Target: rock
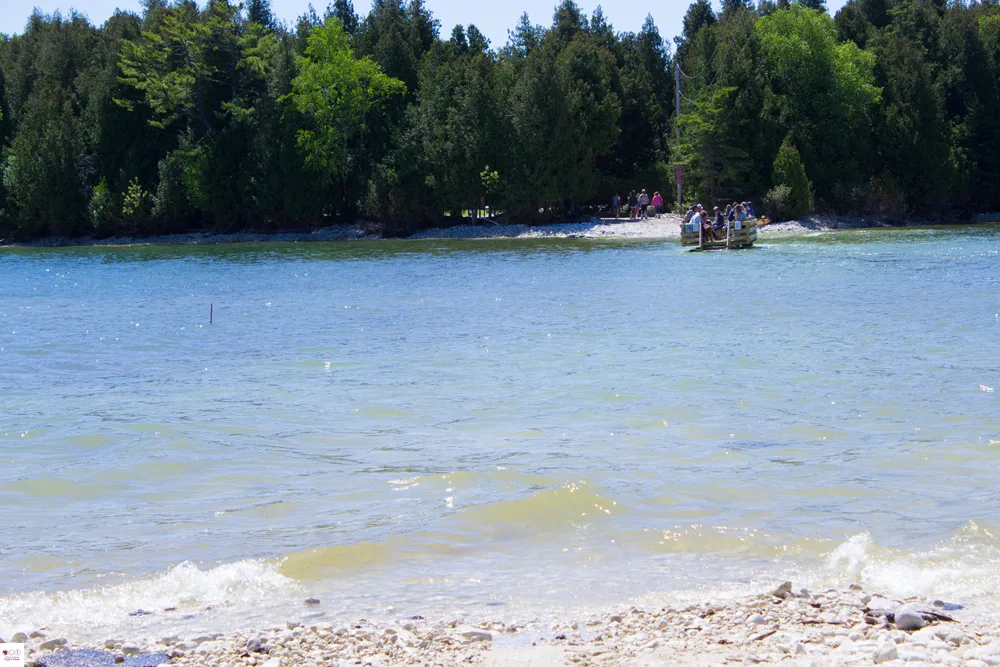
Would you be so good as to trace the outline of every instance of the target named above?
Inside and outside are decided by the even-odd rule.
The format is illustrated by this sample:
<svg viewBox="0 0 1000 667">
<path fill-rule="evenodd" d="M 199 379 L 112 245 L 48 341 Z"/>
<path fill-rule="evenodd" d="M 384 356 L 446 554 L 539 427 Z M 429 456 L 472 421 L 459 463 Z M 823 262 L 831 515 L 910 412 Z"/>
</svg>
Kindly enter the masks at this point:
<svg viewBox="0 0 1000 667">
<path fill-rule="evenodd" d="M 39 645 L 39 649 L 45 651 L 49 651 L 57 649 L 67 645 L 68 643 L 67 639 L 63 638 L 56 639 L 48 640 L 43 642 Z"/>
<path fill-rule="evenodd" d="M 44 639 L 46 635 L 37 630 L 31 632 L 28 636 L 29 639 Z"/>
<path fill-rule="evenodd" d="M 200 644 L 206 642 L 213 641 L 214 637 L 209 635 L 202 635 L 195 638 L 191 640 L 196 644 Z"/>
<path fill-rule="evenodd" d="M 898 606 L 895 612 L 895 626 L 901 630 L 910 632 L 919 630 L 925 626 L 925 622 L 917 606 L 913 603 L 909 603 Z"/>
<path fill-rule="evenodd" d="M 154 613 L 143 609 L 139 609 L 127 614 L 131 617 L 144 616 L 151 615 Z"/>
<path fill-rule="evenodd" d="M 192 641 L 186 641 L 184 642 L 179 642 L 174 645 L 174 647 L 176 650 L 184 652 L 193 650 L 193 649 L 197 648 L 198 644 Z"/>
<path fill-rule="evenodd" d="M 877 644 L 872 657 L 874 663 L 879 664 L 898 659 L 898 650 L 895 642 L 890 639 L 883 637 Z"/>
<path fill-rule="evenodd" d="M 180 640 L 179 636 L 174 635 L 172 636 L 165 637 L 160 640 L 160 643 L 166 646 L 171 646 L 175 644 Z"/>
<path fill-rule="evenodd" d="M 123 655 L 128 656 L 132 656 L 137 655 L 141 653 L 141 647 L 134 645 L 124 645 L 121 650 Z"/>
<path fill-rule="evenodd" d="M 322 602 L 317 598 L 310 597 L 305 600 L 305 604 L 308 605 L 318 605 Z"/>
<path fill-rule="evenodd" d="M 622 623 L 623 619 L 621 615 L 616 614 L 609 617 L 609 623 Z"/>
<path fill-rule="evenodd" d="M 785 582 L 773 591 L 771 595 L 778 598 L 782 599 L 786 599 L 791 596 L 792 592 L 792 582 Z"/>
<path fill-rule="evenodd" d="M 932 604 L 935 607 L 944 611 L 954 611 L 963 609 L 963 605 L 960 604 L 950 603 L 940 600 L 934 600 Z"/>
<path fill-rule="evenodd" d="M 472 629 L 460 633 L 463 638 L 473 642 L 491 642 L 493 638 L 491 633 L 485 631 Z"/>
<path fill-rule="evenodd" d="M 259 637 L 252 637 L 247 640 L 246 647 L 247 651 L 260 653 L 263 650 L 262 643 Z"/>
<path fill-rule="evenodd" d="M 753 625 L 763 625 L 767 622 L 765 618 L 760 614 L 754 614 L 747 619 L 747 623 Z"/>
<path fill-rule="evenodd" d="M 272 657 L 260 667 L 282 667 L 281 659 L 277 657 Z"/>
<path fill-rule="evenodd" d="M 286 622 L 286 628 L 289 630 L 293 630 L 296 628 L 300 627 L 300 623 L 290 620 Z"/>
<path fill-rule="evenodd" d="M 22 644 L 27 642 L 28 638 L 26 634 L 22 632 L 18 632 L 13 635 L 10 641 L 13 643 L 20 643 Z"/>
<path fill-rule="evenodd" d="M 223 651 L 228 648 L 228 642 L 224 641 L 213 641 L 205 641 L 198 645 L 196 652 L 198 654 L 205 655 L 213 653 L 217 651 Z"/>
<path fill-rule="evenodd" d="M 864 594 L 860 599 L 861 604 L 867 606 L 871 601 L 872 600 L 872 596 L 867 594 Z"/>
</svg>

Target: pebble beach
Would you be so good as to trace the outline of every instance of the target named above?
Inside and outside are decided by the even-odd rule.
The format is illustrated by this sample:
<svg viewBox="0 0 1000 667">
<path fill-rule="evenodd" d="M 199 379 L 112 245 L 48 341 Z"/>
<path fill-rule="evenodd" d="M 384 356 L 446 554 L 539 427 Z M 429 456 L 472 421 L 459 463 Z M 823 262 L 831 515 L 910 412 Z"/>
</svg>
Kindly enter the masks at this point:
<svg viewBox="0 0 1000 667">
<path fill-rule="evenodd" d="M 939 664 L 978 667 L 1000 665 L 1000 623 L 966 611 L 961 603 L 940 600 L 894 599 L 866 591 L 856 584 L 845 590 L 808 591 L 786 582 L 769 592 L 730 601 L 649 608 L 634 607 L 608 610 L 599 617 L 572 619 L 542 627 L 531 625 L 506 625 L 500 621 L 410 618 L 377 624 L 363 619 L 341 625 L 290 619 L 278 626 L 235 633 L 139 640 L 132 638 L 110 638 L 98 645 L 75 645 L 64 638 L 47 637 L 44 627 L 10 639 L 27 643 L 27 664 L 36 667 L 82 667 L 121 664 L 134 667 L 168 664 L 183 667 L 305 667 L 340 665 L 444 667 L 448 665 L 473 664 L 510 667 L 551 665 L 608 666 L 688 666 L 776 664 L 803 666 Z"/>
</svg>

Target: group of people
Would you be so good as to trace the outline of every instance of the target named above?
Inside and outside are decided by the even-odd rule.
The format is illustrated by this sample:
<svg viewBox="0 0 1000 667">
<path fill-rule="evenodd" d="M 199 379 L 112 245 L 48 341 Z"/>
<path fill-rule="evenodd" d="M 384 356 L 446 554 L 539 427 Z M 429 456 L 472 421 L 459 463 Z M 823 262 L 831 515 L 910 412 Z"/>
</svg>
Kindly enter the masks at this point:
<svg viewBox="0 0 1000 667">
<path fill-rule="evenodd" d="M 645 189 L 641 189 L 641 192 L 637 193 L 634 189 L 630 193 L 627 200 L 627 206 L 630 220 L 643 219 L 647 219 L 649 214 L 650 207 L 652 207 L 658 217 L 663 211 L 663 199 L 659 192 L 656 192 L 650 197 Z M 615 219 L 618 221 L 622 206 L 622 200 L 617 193 L 612 196 L 612 208 L 614 212 Z"/>
<path fill-rule="evenodd" d="M 685 223 L 692 222 L 701 228 L 704 240 L 724 240 L 727 235 L 727 229 L 729 222 L 738 221 L 743 222 L 748 219 L 757 217 L 752 202 L 746 201 L 744 202 L 734 202 L 721 210 L 717 205 L 710 214 L 701 204 L 695 204 L 690 207 L 684 218 Z"/>
</svg>

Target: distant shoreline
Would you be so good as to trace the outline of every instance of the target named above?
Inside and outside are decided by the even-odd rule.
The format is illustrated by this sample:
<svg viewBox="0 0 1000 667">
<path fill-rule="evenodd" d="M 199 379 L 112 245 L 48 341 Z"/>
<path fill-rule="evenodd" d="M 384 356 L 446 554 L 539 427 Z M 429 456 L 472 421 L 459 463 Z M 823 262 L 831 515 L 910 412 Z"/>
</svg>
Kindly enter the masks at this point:
<svg viewBox="0 0 1000 667">
<path fill-rule="evenodd" d="M 461 225 L 423 229 L 407 236 L 387 236 L 367 231 L 357 224 L 339 224 L 308 232 L 243 232 L 216 234 L 198 232 L 138 237 L 80 238 L 52 237 L 28 242 L 0 243 L 0 248 L 124 247 L 142 245 L 213 245 L 259 243 L 284 243 L 385 240 L 470 239 L 589 238 L 619 238 L 652 239 L 679 238 L 681 216 L 670 213 L 654 219 L 635 220 L 594 217 L 590 221 L 549 223 L 536 225 L 518 224 L 495 224 Z M 875 229 L 938 226 L 944 225 L 963 227 L 990 223 L 986 222 L 955 222 L 916 220 L 901 224 L 893 224 L 874 216 L 847 216 L 809 215 L 800 220 L 772 223 L 760 228 L 761 234 L 860 229 Z"/>
</svg>

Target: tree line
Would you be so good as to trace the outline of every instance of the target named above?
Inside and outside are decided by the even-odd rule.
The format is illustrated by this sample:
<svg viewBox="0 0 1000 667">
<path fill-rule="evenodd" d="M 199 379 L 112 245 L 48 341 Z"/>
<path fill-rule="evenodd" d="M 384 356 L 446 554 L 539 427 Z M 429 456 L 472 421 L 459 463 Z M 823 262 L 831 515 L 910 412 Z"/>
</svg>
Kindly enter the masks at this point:
<svg viewBox="0 0 1000 667">
<path fill-rule="evenodd" d="M 554 219 L 609 205 L 612 194 L 644 187 L 673 200 L 673 164 L 685 164 L 685 201 L 753 200 L 776 217 L 791 217 L 815 208 L 846 213 L 877 212 L 897 219 L 917 215 L 960 217 L 998 209 L 1000 193 L 1000 5 L 939 0 L 852 0 L 833 18 L 820 1 L 725 0 L 717 12 L 708 0 L 695 0 L 673 45 L 666 42 L 650 17 L 638 32 L 616 32 L 599 8 L 589 17 L 571 0 L 559 3 L 548 27 L 533 24 L 525 13 L 502 46 L 493 46 L 475 26 L 456 26 L 446 38 L 423 0 L 375 0 L 368 16 L 357 16 L 349 0 L 335 0 L 321 15 L 311 8 L 290 27 L 275 20 L 267 0 L 210 0 L 202 9 L 189 0 L 145 0 L 141 15 L 119 11 L 99 28 L 80 15 L 32 14 L 22 34 L 0 39 L 0 239 L 23 240 L 49 236 L 148 235 L 192 231 L 307 229 L 361 218 L 391 234 L 452 222 L 481 211 L 515 221 Z M 681 114 L 674 114 L 675 92 L 681 93 Z"/>
</svg>

